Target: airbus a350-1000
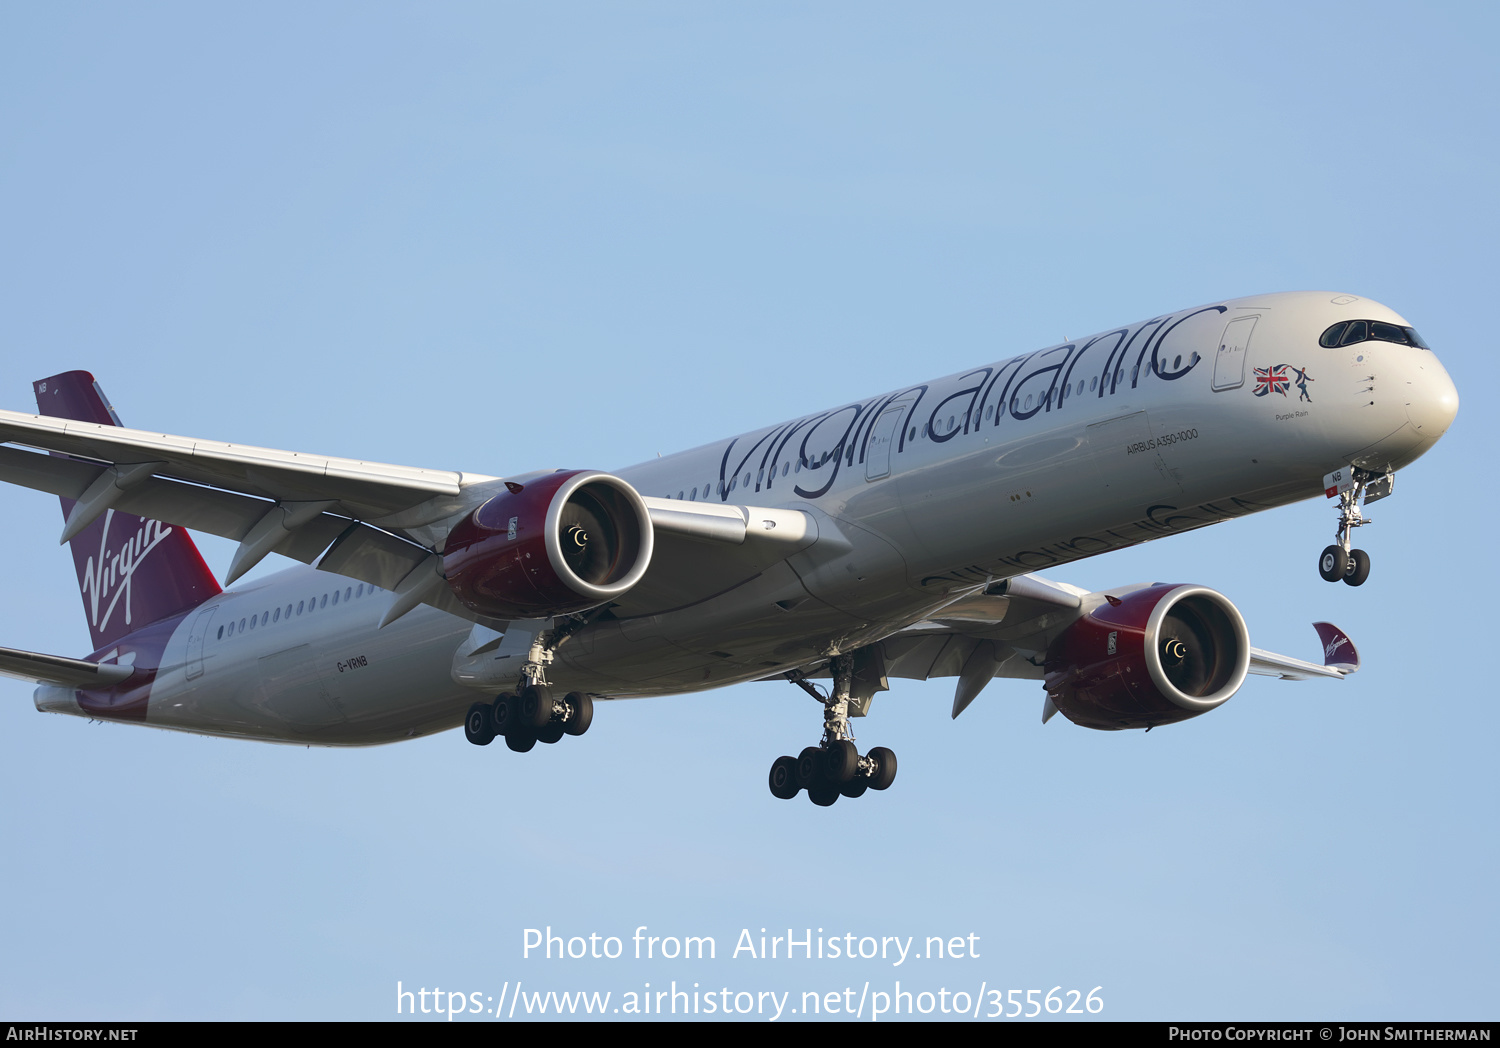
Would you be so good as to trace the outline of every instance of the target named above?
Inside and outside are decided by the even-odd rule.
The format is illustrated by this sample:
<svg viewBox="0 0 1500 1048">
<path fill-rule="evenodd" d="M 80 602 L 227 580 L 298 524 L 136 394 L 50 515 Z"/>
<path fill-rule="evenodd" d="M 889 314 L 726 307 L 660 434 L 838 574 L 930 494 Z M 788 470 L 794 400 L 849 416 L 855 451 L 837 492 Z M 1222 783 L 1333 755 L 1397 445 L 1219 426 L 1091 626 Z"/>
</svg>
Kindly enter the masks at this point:
<svg viewBox="0 0 1500 1048">
<path fill-rule="evenodd" d="M 324 745 L 378 744 L 463 726 L 468 742 L 525 751 L 587 732 L 597 700 L 674 694 L 758 679 L 790 682 L 821 702 L 821 739 L 771 765 L 771 793 L 824 805 L 892 785 L 897 758 L 886 746 L 860 753 L 849 727 L 892 678 L 956 677 L 955 718 L 995 676 L 1041 681 L 1044 711 L 1095 729 L 1148 728 L 1197 716 L 1227 701 L 1251 672 L 1294 678 L 1345 675 L 1359 666 L 1350 638 L 1328 623 L 1315 624 L 1325 651 L 1319 664 L 1251 648 L 1245 620 L 1225 596 L 1197 584 L 1151 584 L 1088 592 L 1032 572 L 1310 497 L 1338 499 L 1338 530 L 1317 564 L 1325 580 L 1360 586 L 1372 564 L 1350 541 L 1363 504 L 1392 494 L 1394 474 L 1429 450 L 1454 419 L 1458 395 L 1436 356 L 1402 317 L 1367 298 L 1295 292 L 1228 301 L 1169 314 L 854 402 L 614 472 L 558 468 L 498 478 L 238 446 L 124 428 L 90 373 L 72 370 L 34 383 L 39 415 L 0 411 L 0 479 L 60 496 L 94 649 L 83 660 L 0 648 L 0 672 L 37 681 L 37 709 L 223 736 Z M 238 541 L 226 585 L 274 552 L 302 564 L 222 590 L 184 528 Z"/>
</svg>

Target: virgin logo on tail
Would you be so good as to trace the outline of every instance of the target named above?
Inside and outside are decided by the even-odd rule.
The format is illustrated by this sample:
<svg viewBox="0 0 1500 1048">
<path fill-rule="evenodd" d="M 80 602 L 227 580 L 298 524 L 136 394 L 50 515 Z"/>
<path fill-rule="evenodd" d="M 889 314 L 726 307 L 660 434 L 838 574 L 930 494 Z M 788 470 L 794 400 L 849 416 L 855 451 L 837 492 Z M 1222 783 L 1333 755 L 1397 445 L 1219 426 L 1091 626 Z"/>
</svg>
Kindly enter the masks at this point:
<svg viewBox="0 0 1500 1048">
<path fill-rule="evenodd" d="M 1325 644 L 1325 659 L 1331 658 L 1338 649 L 1351 642 L 1344 636 L 1339 636 Z"/>
<path fill-rule="evenodd" d="M 98 557 L 90 556 L 84 570 L 81 590 L 88 606 L 91 625 L 97 632 L 104 629 L 123 595 L 125 624 L 131 624 L 131 596 L 133 575 L 148 554 L 175 530 L 159 521 L 145 520 L 135 535 L 126 540 L 119 552 L 111 554 L 108 549 L 110 529 L 115 510 L 106 510 Z M 99 610 L 104 603 L 102 618 Z"/>
</svg>

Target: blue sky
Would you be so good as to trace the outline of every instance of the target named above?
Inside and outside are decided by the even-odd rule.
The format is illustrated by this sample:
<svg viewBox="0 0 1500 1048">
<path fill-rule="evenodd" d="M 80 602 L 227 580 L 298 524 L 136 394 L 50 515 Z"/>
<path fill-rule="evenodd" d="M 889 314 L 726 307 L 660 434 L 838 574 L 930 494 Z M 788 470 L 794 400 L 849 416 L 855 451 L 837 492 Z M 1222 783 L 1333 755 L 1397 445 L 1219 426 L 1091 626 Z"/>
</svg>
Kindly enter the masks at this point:
<svg viewBox="0 0 1500 1048">
<path fill-rule="evenodd" d="M 1360 534 L 1375 571 L 1361 590 L 1326 586 L 1313 571 L 1334 515 L 1312 502 L 1074 565 L 1057 577 L 1093 588 L 1149 579 L 1203 582 L 1237 601 L 1259 646 L 1311 658 L 1315 618 L 1339 622 L 1361 646 L 1367 669 L 1346 683 L 1255 681 L 1214 714 L 1146 735 L 1039 724 L 1040 687 L 998 680 L 956 724 L 947 718 L 953 682 L 898 682 L 858 728 L 861 744 L 895 748 L 902 774 L 892 791 L 825 811 L 768 797 L 766 768 L 816 735 L 816 707 L 776 683 L 601 707 L 588 737 L 521 756 L 468 746 L 457 732 L 373 750 L 329 751 L 224 741 L 36 714 L 25 684 L 0 684 L 0 1016 L 20 1019 L 393 1018 L 396 984 L 497 995 L 501 986 L 623 992 L 678 983 L 746 990 L 1073 988 L 1101 987 L 1105 1018 L 1493 1018 L 1497 974 L 1495 688 L 1488 675 L 1493 485 L 1479 470 L 1495 447 L 1493 329 L 1497 91 L 1493 9 L 1484 5 L 754 5 L 48 5 L 0 9 L 0 406 L 28 409 L 30 380 L 78 366 L 95 372 L 128 425 L 222 440 L 489 474 L 625 464 L 1189 304 L 1267 291 L 1324 288 L 1372 297 L 1404 313 L 1436 350 L 1461 391 L 1459 419 Z M 65 654 L 88 647 L 54 499 L 18 489 L 0 492 L 10 524 L 0 644 Z M 920 962 L 757 962 L 728 956 L 743 928 L 881 936 L 978 935 L 979 958 Z M 714 962 L 525 960 L 522 929 L 548 926 L 571 935 L 714 935 Z M 204 555 L 222 576 L 232 547 L 205 538 Z"/>
</svg>

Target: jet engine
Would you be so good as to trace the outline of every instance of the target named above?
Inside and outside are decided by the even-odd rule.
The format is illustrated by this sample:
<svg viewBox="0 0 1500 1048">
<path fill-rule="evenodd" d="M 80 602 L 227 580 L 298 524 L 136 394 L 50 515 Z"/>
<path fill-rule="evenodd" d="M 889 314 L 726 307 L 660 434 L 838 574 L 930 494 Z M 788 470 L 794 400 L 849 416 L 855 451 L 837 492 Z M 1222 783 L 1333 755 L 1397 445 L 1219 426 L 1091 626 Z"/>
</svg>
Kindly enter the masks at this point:
<svg viewBox="0 0 1500 1048">
<path fill-rule="evenodd" d="M 603 472 L 574 470 L 543 475 L 521 483 L 507 482 L 504 490 L 480 506 L 450 531 L 443 550 L 443 573 L 459 601 L 475 611 L 500 618 L 543 618 L 595 608 L 628 591 L 642 578 L 651 560 L 654 532 L 647 507 L 631 484 Z"/>
<path fill-rule="evenodd" d="M 1229 599 L 1203 586 L 1158 584 L 1117 597 L 1110 596 L 1059 634 L 1047 651 L 1045 685 L 1053 706 L 1078 725 L 1103 730 L 1147 728 L 1195 717 L 1225 702 L 1242 686 L 1249 668 L 1250 646 L 1244 619 Z"/>
</svg>

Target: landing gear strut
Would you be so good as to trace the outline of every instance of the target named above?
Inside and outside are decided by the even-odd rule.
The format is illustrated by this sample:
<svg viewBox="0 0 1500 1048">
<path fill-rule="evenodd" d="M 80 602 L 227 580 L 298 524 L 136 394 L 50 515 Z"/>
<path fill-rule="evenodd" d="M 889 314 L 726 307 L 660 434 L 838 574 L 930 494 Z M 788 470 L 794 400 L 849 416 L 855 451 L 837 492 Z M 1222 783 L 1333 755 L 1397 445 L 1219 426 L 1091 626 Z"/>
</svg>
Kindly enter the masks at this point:
<svg viewBox="0 0 1500 1048">
<path fill-rule="evenodd" d="M 533 640 L 522 670 L 521 688 L 515 693 L 503 693 L 492 703 L 475 703 L 470 707 L 465 722 L 465 735 L 469 742 L 483 747 L 502 735 L 511 751 L 528 752 L 538 743 L 555 744 L 566 735 L 582 736 L 591 725 L 594 709 L 592 696 L 576 690 L 558 698 L 546 680 L 545 667 L 553 662 L 556 649 L 590 620 L 580 615 L 560 627 L 538 633 Z"/>
<path fill-rule="evenodd" d="M 840 796 L 852 798 L 861 796 L 869 789 L 884 790 L 893 783 L 897 768 L 895 753 L 884 747 L 876 747 L 863 757 L 858 751 L 849 724 L 849 712 L 854 674 L 854 659 L 849 655 L 839 655 L 832 660 L 833 685 L 828 695 L 823 695 L 810 683 L 799 676 L 788 674 L 788 679 L 818 700 L 824 706 L 824 732 L 820 745 L 805 748 L 798 757 L 781 756 L 772 764 L 769 777 L 770 792 L 776 797 L 789 800 L 805 789 L 813 804 L 826 807 L 836 802 Z"/>
<path fill-rule="evenodd" d="M 1368 501 L 1367 490 L 1372 483 L 1385 485 L 1381 495 L 1389 493 L 1390 476 L 1373 474 L 1355 467 L 1351 474 L 1352 485 L 1346 490 L 1339 492 L 1339 519 L 1336 531 L 1336 542 L 1323 550 L 1319 558 L 1319 574 L 1327 582 L 1341 581 L 1351 586 L 1360 586 L 1367 580 L 1371 567 L 1370 557 L 1364 550 L 1351 548 L 1351 533 L 1354 528 L 1373 522 L 1362 514 L 1360 500 Z M 1371 492 L 1369 498 L 1377 497 Z"/>
</svg>

